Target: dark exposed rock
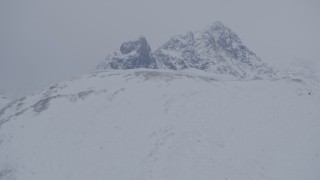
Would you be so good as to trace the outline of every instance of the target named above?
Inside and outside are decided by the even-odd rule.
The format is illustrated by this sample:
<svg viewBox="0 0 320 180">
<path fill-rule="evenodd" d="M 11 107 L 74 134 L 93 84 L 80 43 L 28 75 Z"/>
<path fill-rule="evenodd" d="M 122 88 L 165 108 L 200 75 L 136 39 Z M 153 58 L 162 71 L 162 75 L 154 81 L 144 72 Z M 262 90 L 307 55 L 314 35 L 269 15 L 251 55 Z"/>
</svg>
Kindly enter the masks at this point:
<svg viewBox="0 0 320 180">
<path fill-rule="evenodd" d="M 134 41 L 129 41 L 122 44 L 120 48 L 120 52 L 123 54 L 127 54 L 133 51 L 137 51 L 139 54 L 144 55 L 149 55 L 151 51 L 150 45 L 149 45 L 144 37 L 140 37 L 138 40 Z"/>
<path fill-rule="evenodd" d="M 47 109 L 48 109 L 50 101 L 55 98 L 58 98 L 55 96 L 51 96 L 53 97 L 47 97 L 40 100 L 35 104 L 33 106 L 33 111 L 37 112 L 38 113 L 39 113 Z"/>
<path fill-rule="evenodd" d="M 155 60 L 151 55 L 151 50 L 150 46 L 144 37 L 140 37 L 138 40 L 134 41 L 129 41 L 122 44 L 120 48 L 120 52 L 115 52 L 113 56 L 108 56 L 105 62 L 101 63 L 98 67 L 100 69 L 104 69 L 108 68 L 115 69 L 127 69 L 144 68 L 148 68 L 153 69 L 157 68 Z"/>
</svg>

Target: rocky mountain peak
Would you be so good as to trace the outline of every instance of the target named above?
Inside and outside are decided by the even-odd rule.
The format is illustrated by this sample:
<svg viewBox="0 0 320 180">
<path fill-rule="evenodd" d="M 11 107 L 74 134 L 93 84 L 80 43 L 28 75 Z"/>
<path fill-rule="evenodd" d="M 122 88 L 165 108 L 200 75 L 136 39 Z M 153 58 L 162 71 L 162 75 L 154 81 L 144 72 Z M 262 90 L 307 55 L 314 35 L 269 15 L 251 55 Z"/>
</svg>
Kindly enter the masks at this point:
<svg viewBox="0 0 320 180">
<path fill-rule="evenodd" d="M 120 51 L 116 51 L 113 55 L 109 55 L 106 59 L 107 60 L 98 65 L 97 69 L 127 69 L 144 68 L 148 68 L 152 69 L 156 68 L 156 64 L 154 59 L 151 55 L 151 49 L 145 37 L 141 36 L 138 40 L 124 42 L 120 47 Z"/>
<path fill-rule="evenodd" d="M 227 28 L 222 22 L 218 21 L 215 22 L 209 25 L 204 29 L 207 31 L 222 31 L 227 29 Z"/>
<path fill-rule="evenodd" d="M 242 46 L 242 42 L 236 33 L 231 30 L 230 28 L 225 26 L 222 22 L 218 21 L 206 27 L 206 28 L 200 33 L 204 35 L 204 38 L 208 39 L 213 44 L 218 45 L 221 49 L 231 48 L 236 45 L 240 46 L 241 44 Z"/>
<path fill-rule="evenodd" d="M 152 52 L 147 40 L 142 36 L 138 40 L 125 42 L 121 46 L 119 52 L 116 52 L 112 55 L 107 57 L 106 61 L 102 63 L 98 66 L 98 69 L 128 69 L 141 68 L 164 69 L 181 70 L 189 68 L 194 68 L 217 74 L 225 74 L 241 78 L 257 79 L 267 77 L 271 77 L 275 76 L 275 72 L 263 62 L 261 60 L 258 56 L 247 48 L 233 31 L 222 23 L 218 21 L 208 26 L 202 31 L 190 32 L 172 37 L 164 45 Z"/>
<path fill-rule="evenodd" d="M 124 54 L 128 54 L 134 51 L 139 52 L 137 53 L 142 54 L 146 55 L 150 54 L 151 50 L 150 46 L 147 41 L 145 37 L 141 36 L 138 40 L 125 42 L 121 45 L 120 50 L 121 53 Z"/>
</svg>

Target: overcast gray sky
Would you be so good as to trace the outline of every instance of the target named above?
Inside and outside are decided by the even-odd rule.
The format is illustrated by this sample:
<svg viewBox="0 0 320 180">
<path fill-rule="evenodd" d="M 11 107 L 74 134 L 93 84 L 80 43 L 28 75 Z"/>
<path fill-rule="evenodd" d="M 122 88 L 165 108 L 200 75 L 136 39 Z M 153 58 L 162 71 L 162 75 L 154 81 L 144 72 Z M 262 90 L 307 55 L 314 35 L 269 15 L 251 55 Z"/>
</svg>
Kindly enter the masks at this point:
<svg viewBox="0 0 320 180">
<path fill-rule="evenodd" d="M 180 34 L 188 31 L 200 30 L 209 24 L 218 20 L 235 31 L 246 45 L 268 63 L 275 64 L 284 64 L 295 58 L 305 59 L 320 60 L 319 50 L 320 46 L 320 0 L 314 0 L 193 0 L 87 0 L 0 0 L 0 90 L 10 95 L 18 96 L 30 93 L 49 84 L 63 80 L 76 75 L 92 71 L 99 62 L 104 60 L 107 55 L 118 48 L 123 41 L 135 39 L 140 35 L 145 36 L 154 50 L 174 35 Z"/>
</svg>

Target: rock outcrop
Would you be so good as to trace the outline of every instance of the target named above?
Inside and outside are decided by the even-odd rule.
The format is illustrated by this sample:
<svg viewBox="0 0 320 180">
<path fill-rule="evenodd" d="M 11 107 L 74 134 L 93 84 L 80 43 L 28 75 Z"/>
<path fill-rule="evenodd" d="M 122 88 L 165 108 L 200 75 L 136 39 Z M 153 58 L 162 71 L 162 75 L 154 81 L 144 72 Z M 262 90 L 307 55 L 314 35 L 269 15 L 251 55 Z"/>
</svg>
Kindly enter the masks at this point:
<svg viewBox="0 0 320 180">
<path fill-rule="evenodd" d="M 152 69 L 156 68 L 156 64 L 155 60 L 151 55 L 151 50 L 150 46 L 144 37 L 140 37 L 138 40 L 134 41 L 129 41 L 122 44 L 120 48 L 120 51 L 114 52 L 114 54 L 107 57 L 105 61 L 101 63 L 98 67 L 98 69 L 105 69 L 109 68 L 114 69 L 127 69 L 144 68 L 148 68 Z"/>
</svg>

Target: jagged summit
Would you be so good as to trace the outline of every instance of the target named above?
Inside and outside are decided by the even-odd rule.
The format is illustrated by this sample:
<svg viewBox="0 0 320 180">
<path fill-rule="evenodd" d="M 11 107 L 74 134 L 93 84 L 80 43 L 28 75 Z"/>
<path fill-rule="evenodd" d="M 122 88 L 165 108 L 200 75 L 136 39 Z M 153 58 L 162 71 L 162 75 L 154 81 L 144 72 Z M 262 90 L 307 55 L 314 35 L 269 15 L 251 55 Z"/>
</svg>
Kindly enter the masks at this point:
<svg viewBox="0 0 320 180">
<path fill-rule="evenodd" d="M 223 48 L 231 47 L 232 45 L 232 43 L 243 44 L 238 35 L 229 28 L 225 26 L 222 22 L 218 21 L 206 27 L 202 32 L 198 32 L 198 33 L 208 35 L 204 37 L 210 40 L 211 40 L 211 44 L 215 44 L 216 43 L 222 47 Z M 225 41 L 229 41 L 230 42 L 225 42 Z"/>
<path fill-rule="evenodd" d="M 206 30 L 216 30 L 214 31 L 219 30 L 223 30 L 228 28 L 220 21 L 215 21 L 217 22 L 214 22 L 208 25 L 205 29 Z"/>
<path fill-rule="evenodd" d="M 98 69 L 126 69 L 143 68 L 162 69 L 181 70 L 189 68 L 194 68 L 217 74 L 226 74 L 241 78 L 256 79 L 275 76 L 274 70 L 261 61 L 259 57 L 245 46 L 237 35 L 230 28 L 226 27 L 223 23 L 218 21 L 206 27 L 204 30 L 195 32 L 188 32 L 184 34 L 175 36 L 173 37 L 163 45 L 152 53 L 149 45 L 144 37 L 140 37 L 138 40 L 126 42 L 122 44 L 119 52 L 116 52 L 112 55 L 107 57 L 106 61 L 102 63 L 98 66 Z"/>
<path fill-rule="evenodd" d="M 116 69 L 126 69 L 145 68 L 149 68 L 151 69 L 156 68 L 155 60 L 154 59 L 151 55 L 151 49 L 145 37 L 141 36 L 138 40 L 125 42 L 120 46 L 120 51 L 116 52 L 115 51 L 113 55 L 109 55 L 106 59 L 106 61 L 101 63 L 98 67 L 98 69 L 109 69 L 107 68 Z"/>
</svg>

